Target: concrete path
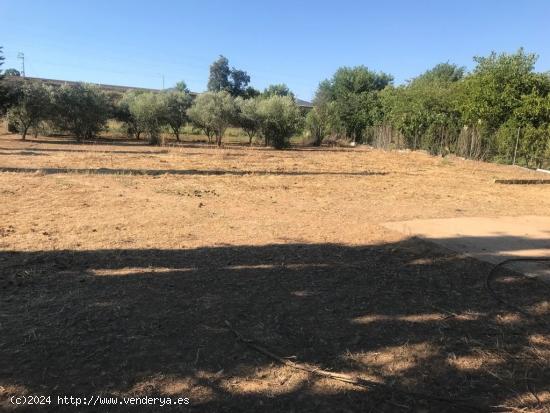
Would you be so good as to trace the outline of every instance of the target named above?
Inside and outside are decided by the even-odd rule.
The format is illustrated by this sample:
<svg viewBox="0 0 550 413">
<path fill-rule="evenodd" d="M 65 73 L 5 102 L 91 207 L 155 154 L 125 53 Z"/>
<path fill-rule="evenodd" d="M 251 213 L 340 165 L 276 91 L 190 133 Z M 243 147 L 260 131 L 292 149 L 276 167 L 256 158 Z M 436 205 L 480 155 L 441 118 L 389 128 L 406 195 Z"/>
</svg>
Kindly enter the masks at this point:
<svg viewBox="0 0 550 413">
<path fill-rule="evenodd" d="M 387 223 L 383 226 L 410 236 L 416 236 L 439 244 L 451 250 L 485 261 L 496 264 L 510 258 L 525 257 L 543 257 L 550 258 L 550 217 L 544 216 L 520 216 L 518 217 L 500 217 L 496 218 L 470 217 L 418 220 Z M 550 262 L 540 263 L 523 262 L 510 264 L 510 268 L 520 271 L 526 275 L 539 277 L 545 281 L 550 282 Z"/>
</svg>

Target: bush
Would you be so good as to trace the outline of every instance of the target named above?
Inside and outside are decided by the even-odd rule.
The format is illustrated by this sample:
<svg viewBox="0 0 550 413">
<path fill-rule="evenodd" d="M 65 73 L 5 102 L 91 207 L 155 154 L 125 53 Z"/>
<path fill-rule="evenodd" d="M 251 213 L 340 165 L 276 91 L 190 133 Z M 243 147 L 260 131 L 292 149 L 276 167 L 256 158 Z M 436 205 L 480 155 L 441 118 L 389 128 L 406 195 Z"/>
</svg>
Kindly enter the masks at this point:
<svg viewBox="0 0 550 413">
<path fill-rule="evenodd" d="M 265 99 L 261 99 L 258 104 L 258 110 L 261 120 L 261 132 L 265 140 L 266 146 L 270 145 L 277 149 L 281 149 L 289 146 L 291 136 L 298 132 L 301 128 L 303 120 L 299 108 L 290 96 L 279 96 L 275 95 Z"/>
<path fill-rule="evenodd" d="M 316 106 L 308 112 L 306 116 L 305 123 L 306 128 L 310 136 L 313 141 L 313 146 L 320 146 L 323 140 L 328 134 L 330 129 L 329 125 L 328 118 L 323 107 Z"/>
<path fill-rule="evenodd" d="M 107 122 L 111 115 L 111 105 L 108 98 L 105 93 L 96 86 L 85 84 L 79 84 L 75 85 L 64 85 L 57 89 L 53 95 L 54 107 L 54 113 L 52 116 L 52 120 L 55 126 L 61 130 L 70 132 L 76 137 L 77 141 L 84 139 L 91 139 L 101 131 L 106 129 Z"/>
</svg>

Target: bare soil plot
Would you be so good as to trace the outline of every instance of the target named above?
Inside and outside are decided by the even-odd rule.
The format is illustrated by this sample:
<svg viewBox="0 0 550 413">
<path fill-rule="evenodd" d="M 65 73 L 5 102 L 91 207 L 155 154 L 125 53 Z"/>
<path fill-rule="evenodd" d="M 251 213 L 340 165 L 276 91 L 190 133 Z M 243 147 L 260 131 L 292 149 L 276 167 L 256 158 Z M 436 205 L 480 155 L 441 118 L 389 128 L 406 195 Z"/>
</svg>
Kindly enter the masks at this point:
<svg viewBox="0 0 550 413">
<path fill-rule="evenodd" d="M 545 258 L 548 262 L 515 262 L 508 265 L 528 276 L 539 277 L 542 281 L 550 282 L 550 216 L 524 216 L 512 217 L 506 216 L 494 218 L 475 217 L 417 220 L 387 223 L 385 227 L 399 231 L 409 236 L 416 236 L 439 244 L 454 251 L 495 264 L 514 258 Z"/>
<path fill-rule="evenodd" d="M 550 199 L 548 186 L 500 186 L 493 183 L 494 178 L 528 178 L 533 175 L 515 168 L 411 153 L 335 149 L 276 151 L 262 149 L 191 146 L 156 148 L 133 142 L 76 145 L 62 139 L 43 138 L 22 142 L 12 135 L 0 136 L 0 168 L 13 168 L 0 174 L 0 409 L 13 410 L 8 398 L 10 394 L 121 395 L 171 395 L 191 398 L 190 411 L 437 411 L 504 410 L 545 411 L 550 403 L 550 337 L 548 325 L 539 320 L 550 317 L 549 291 L 532 280 L 516 277 L 504 271 L 494 284 L 499 294 L 534 316 L 528 317 L 496 303 L 483 287 L 485 278 L 492 265 L 382 227 L 381 223 L 416 219 L 534 215 L 550 217 Z M 226 319 L 243 334 L 278 354 L 322 369 L 355 375 L 385 384 L 366 389 L 322 378 L 278 364 L 239 342 L 225 326 Z M 422 397 L 419 393 L 454 401 L 443 401 Z M 135 407 L 122 407 L 116 411 L 137 411 Z M 159 407 L 142 408 L 138 411 L 159 411 Z"/>
</svg>

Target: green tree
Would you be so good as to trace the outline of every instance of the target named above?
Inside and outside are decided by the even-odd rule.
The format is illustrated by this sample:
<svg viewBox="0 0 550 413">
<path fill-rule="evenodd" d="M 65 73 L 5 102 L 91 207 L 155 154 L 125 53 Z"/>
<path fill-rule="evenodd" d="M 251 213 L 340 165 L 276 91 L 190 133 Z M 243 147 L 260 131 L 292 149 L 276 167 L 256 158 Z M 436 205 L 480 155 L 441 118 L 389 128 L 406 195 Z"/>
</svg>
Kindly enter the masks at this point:
<svg viewBox="0 0 550 413">
<path fill-rule="evenodd" d="M 200 95 L 196 98 L 193 104 L 187 113 L 192 122 L 198 127 L 203 129 L 208 136 L 211 134 L 216 137 L 217 146 L 221 146 L 223 137 L 227 128 L 231 125 L 231 123 L 236 121 L 237 115 L 237 109 L 235 99 L 226 91 L 220 91 L 218 92 L 207 92 Z"/>
<path fill-rule="evenodd" d="M 3 48 L 4 47 L 0 46 L 0 68 L 3 64 L 5 60 L 5 58 L 3 54 Z M 2 75 L 1 68 L 0 70 L 0 81 L 3 77 L 3 73 Z"/>
<path fill-rule="evenodd" d="M 17 77 L 22 75 L 21 74 L 18 70 L 13 68 L 8 68 L 10 69 L 6 69 L 4 73 L 4 76 L 13 76 Z"/>
<path fill-rule="evenodd" d="M 289 146 L 291 137 L 301 129 L 303 120 L 300 110 L 294 101 L 290 96 L 275 96 L 259 100 L 258 107 L 258 112 L 261 118 L 261 132 L 265 140 L 266 146 L 271 145 L 278 150 Z"/>
<path fill-rule="evenodd" d="M 260 96 L 261 92 L 253 87 L 252 86 L 248 86 L 245 90 L 243 97 L 246 99 L 254 98 Z"/>
<path fill-rule="evenodd" d="M 115 119 L 125 124 L 127 134 L 129 138 L 134 138 L 139 140 L 144 130 L 143 126 L 135 117 L 130 109 L 130 107 L 138 96 L 144 92 L 138 91 L 127 91 L 122 97 L 115 106 L 113 115 Z"/>
<path fill-rule="evenodd" d="M 390 125 L 399 131 L 405 138 L 405 144 L 412 149 L 424 149 L 434 153 L 446 153 L 451 150 L 456 141 L 461 128 L 460 115 L 456 105 L 455 96 L 458 83 L 462 77 L 463 70 L 457 66 L 447 63 L 437 65 L 401 87 L 389 87 L 383 90 L 380 94 L 382 105 L 383 118 L 382 122 Z"/>
<path fill-rule="evenodd" d="M 330 105 L 332 114 L 331 119 L 331 129 L 335 134 L 343 135 L 356 141 L 362 140 L 365 129 L 375 123 L 381 116 L 381 104 L 378 98 L 378 93 L 393 82 L 393 77 L 383 72 L 376 73 L 363 66 L 356 67 L 343 67 L 337 70 L 333 77 L 320 83 L 314 101 L 315 106 Z"/>
<path fill-rule="evenodd" d="M 230 93 L 236 97 L 241 96 L 245 96 L 249 90 L 247 87 L 250 82 L 250 76 L 245 71 L 232 68 L 230 75 Z"/>
<path fill-rule="evenodd" d="M 229 60 L 221 54 L 218 59 L 212 63 L 210 67 L 210 71 L 208 83 L 207 87 L 209 91 L 229 91 L 231 88 L 229 77 L 231 73 L 229 65 Z"/>
<path fill-rule="evenodd" d="M 260 130 L 261 124 L 261 117 L 258 111 L 259 98 L 245 99 L 240 97 L 236 99 L 236 105 L 238 110 L 237 121 L 238 125 L 243 129 L 249 138 L 249 145 L 251 145 L 253 138 L 257 136 Z"/>
<path fill-rule="evenodd" d="M 175 89 L 180 92 L 188 94 L 190 93 L 190 91 L 187 86 L 185 81 L 178 81 L 180 82 L 176 83 Z"/>
<path fill-rule="evenodd" d="M 532 93 L 522 96 L 520 105 L 514 111 L 513 115 L 500 127 L 496 133 L 496 139 L 497 158 L 508 162 L 514 159 L 518 162 L 530 167 L 542 168 L 545 160 L 550 160 L 550 95 L 533 91 Z"/>
<path fill-rule="evenodd" d="M 98 86 L 87 84 L 79 83 L 75 85 L 64 85 L 54 91 L 53 95 L 54 111 L 52 118 L 55 126 L 62 130 L 72 133 L 78 141 L 85 139 L 91 139 L 101 131 L 106 129 L 108 119 L 112 116 L 111 109 L 111 104 L 106 94 Z"/>
<path fill-rule="evenodd" d="M 138 128 L 148 135 L 150 145 L 158 145 L 163 143 L 161 132 L 166 120 L 166 106 L 164 97 L 160 93 L 146 92 L 137 95 L 129 101 L 129 112 L 135 121 Z"/>
<path fill-rule="evenodd" d="M 262 96 L 266 97 L 277 96 L 289 96 L 293 99 L 295 99 L 294 95 L 286 84 L 282 83 L 283 84 L 273 84 L 264 89 Z"/>
<path fill-rule="evenodd" d="M 461 108 L 465 122 L 472 125 L 479 125 L 487 138 L 508 120 L 514 111 L 521 103 L 522 96 L 530 93 L 537 83 L 537 76 L 534 72 L 534 66 L 538 56 L 526 52 L 522 49 L 513 54 L 497 54 L 493 52 L 487 57 L 474 57 L 477 65 L 472 74 L 466 78 L 463 84 L 462 95 L 460 100 Z"/>
<path fill-rule="evenodd" d="M 20 133 L 23 140 L 25 140 L 29 128 L 34 127 L 38 127 L 39 123 L 47 118 L 51 110 L 51 89 L 40 82 L 36 81 L 26 81 L 18 86 L 17 98 L 17 102 L 14 106 L 10 108 L 8 114 L 9 118 L 9 122 L 15 125 Z"/>
<path fill-rule="evenodd" d="M 184 90 L 178 89 L 163 94 L 165 110 L 165 119 L 175 136 L 177 141 L 180 142 L 180 134 L 181 128 L 185 125 L 188 120 L 187 111 L 190 107 L 192 103 L 192 99 L 189 93 L 185 92 L 186 88 L 181 88 Z"/>
<path fill-rule="evenodd" d="M 465 72 L 465 68 L 457 65 L 447 62 L 438 64 L 431 69 L 426 71 L 421 75 L 415 78 L 411 83 L 416 83 L 425 82 L 429 83 L 440 82 L 449 83 L 456 82 L 463 79 Z"/>
<path fill-rule="evenodd" d="M 222 91 L 227 91 L 233 96 L 246 96 L 247 92 L 252 92 L 247 87 L 250 82 L 250 76 L 244 71 L 229 67 L 229 60 L 221 54 L 218 59 L 210 65 L 210 73 L 207 87 L 209 91 L 215 92 Z"/>
</svg>

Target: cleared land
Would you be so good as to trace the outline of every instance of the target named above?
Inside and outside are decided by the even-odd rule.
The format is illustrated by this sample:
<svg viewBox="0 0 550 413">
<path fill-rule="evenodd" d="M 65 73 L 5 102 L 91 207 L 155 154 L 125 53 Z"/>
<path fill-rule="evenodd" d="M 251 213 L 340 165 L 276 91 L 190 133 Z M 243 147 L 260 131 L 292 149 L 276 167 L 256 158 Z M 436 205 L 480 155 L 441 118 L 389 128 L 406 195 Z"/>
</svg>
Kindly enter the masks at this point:
<svg viewBox="0 0 550 413">
<path fill-rule="evenodd" d="M 240 147 L 219 149 L 200 145 L 157 148 L 134 142 L 77 145 L 60 138 L 40 138 L 22 142 L 14 135 L 0 136 L 0 167 L 11 172 L 0 172 L 0 409 L 13 409 L 6 397 L 11 394 L 119 395 L 166 395 L 190 397 L 191 408 L 162 408 L 167 411 L 411 411 L 469 411 L 473 407 L 486 411 L 498 405 L 542 412 L 550 407 L 550 289 L 541 283 L 503 270 L 494 285 L 500 296 L 533 315 L 528 317 L 494 301 L 483 285 L 492 266 L 384 227 L 383 222 L 449 217 L 550 216 L 550 188 L 546 185 L 496 185 L 494 179 L 524 179 L 539 176 L 517 168 L 404 152 L 386 152 L 364 149 L 300 149 L 285 151 Z M 241 342 L 226 328 L 226 319 L 241 333 L 281 356 L 327 370 L 355 375 L 384 384 L 365 389 L 280 365 Z M 440 401 L 410 392 L 454 400 Z M 139 411 L 159 411 L 159 407 L 140 407 Z M 116 411 L 136 411 L 136 407 L 122 407 Z"/>
</svg>

